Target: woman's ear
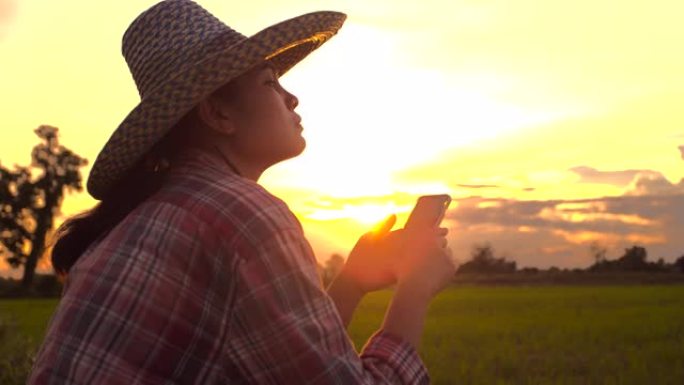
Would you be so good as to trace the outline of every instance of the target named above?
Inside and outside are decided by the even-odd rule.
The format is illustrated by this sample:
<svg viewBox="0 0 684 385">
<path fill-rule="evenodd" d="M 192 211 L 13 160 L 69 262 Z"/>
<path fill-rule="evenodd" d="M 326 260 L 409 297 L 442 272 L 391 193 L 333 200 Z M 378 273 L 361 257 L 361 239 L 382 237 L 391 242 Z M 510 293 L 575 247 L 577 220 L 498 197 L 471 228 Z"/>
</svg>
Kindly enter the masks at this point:
<svg viewBox="0 0 684 385">
<path fill-rule="evenodd" d="M 197 110 L 198 116 L 203 125 L 217 133 L 228 135 L 230 135 L 235 132 L 236 128 L 233 120 L 228 112 L 216 101 L 211 98 L 207 98 L 198 103 Z"/>
</svg>

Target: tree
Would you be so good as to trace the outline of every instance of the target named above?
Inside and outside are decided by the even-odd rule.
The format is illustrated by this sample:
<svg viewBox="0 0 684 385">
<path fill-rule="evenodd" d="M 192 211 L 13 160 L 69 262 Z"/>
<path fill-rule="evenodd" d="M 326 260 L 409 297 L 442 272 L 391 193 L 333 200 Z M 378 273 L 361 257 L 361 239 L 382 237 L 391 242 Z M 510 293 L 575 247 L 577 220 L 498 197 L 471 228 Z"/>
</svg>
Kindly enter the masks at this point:
<svg viewBox="0 0 684 385">
<path fill-rule="evenodd" d="M 82 180 L 80 168 L 86 165 L 88 161 L 60 144 L 58 140 L 58 129 L 52 126 L 42 125 L 33 131 L 42 141 L 32 149 L 32 162 L 30 167 L 17 167 L 12 171 L 0 166 L 0 246 L 0 256 L 4 256 L 10 265 L 14 267 L 24 266 L 22 286 L 27 289 L 32 283 L 37 262 L 44 251 L 47 235 L 53 228 L 54 217 L 58 215 L 65 192 L 82 191 Z M 39 175 L 33 176 L 33 171 L 37 171 Z"/>
<path fill-rule="evenodd" d="M 471 253 L 471 259 L 460 266 L 457 271 L 459 273 L 512 273 L 516 271 L 517 267 L 517 263 L 514 261 L 507 261 L 505 257 L 497 258 L 494 255 L 494 250 L 488 242 L 480 245 L 475 245 Z"/>
<path fill-rule="evenodd" d="M 481 265 L 484 266 L 493 264 L 495 259 L 493 247 L 488 243 L 484 243 L 486 244 L 472 246 L 474 247 L 471 253 L 472 258 L 472 262 L 477 265 Z"/>
<path fill-rule="evenodd" d="M 339 254 L 335 253 L 330 256 L 330 258 L 326 261 L 322 271 L 322 279 L 325 287 L 327 287 L 342 269 L 345 263 L 345 259 Z"/>
<path fill-rule="evenodd" d="M 598 261 L 588 269 L 591 271 L 598 272 L 629 272 L 642 271 L 659 272 L 667 271 L 668 268 L 664 261 L 658 262 L 647 262 L 648 253 L 645 247 L 635 245 L 626 249 L 623 256 L 615 260 L 606 260 Z"/>
<path fill-rule="evenodd" d="M 683 255 L 676 259 L 676 260 L 673 264 L 676 270 L 682 273 L 684 273 L 684 255 Z"/>
<path fill-rule="evenodd" d="M 593 241 L 589 246 L 589 250 L 590 254 L 594 260 L 594 263 L 598 265 L 606 261 L 607 249 L 604 245 L 597 241 Z"/>
<path fill-rule="evenodd" d="M 628 270 L 632 271 L 639 270 L 647 270 L 648 264 L 646 261 L 648 255 L 647 251 L 644 247 L 638 246 L 634 246 L 630 248 L 625 250 L 625 254 L 618 260 L 621 264 L 623 270 Z"/>
</svg>

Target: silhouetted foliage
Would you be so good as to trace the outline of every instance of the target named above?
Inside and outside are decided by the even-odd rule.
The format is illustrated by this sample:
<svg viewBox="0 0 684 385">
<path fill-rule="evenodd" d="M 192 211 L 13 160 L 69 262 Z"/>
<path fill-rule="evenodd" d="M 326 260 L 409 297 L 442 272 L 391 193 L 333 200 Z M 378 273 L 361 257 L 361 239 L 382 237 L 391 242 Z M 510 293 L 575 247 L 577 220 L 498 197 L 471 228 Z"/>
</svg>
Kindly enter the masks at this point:
<svg viewBox="0 0 684 385">
<path fill-rule="evenodd" d="M 656 263 L 647 261 L 648 254 L 646 249 L 643 247 L 635 245 L 625 250 L 623 256 L 615 260 L 603 260 L 597 262 L 589 268 L 590 271 L 599 272 L 625 272 L 648 271 L 665 271 L 669 270 L 669 267 L 662 259 Z"/>
<path fill-rule="evenodd" d="M 0 166 L 0 257 L 4 257 L 10 265 L 16 268 L 24 265 L 22 286 L 27 289 L 32 283 L 37 262 L 44 251 L 46 239 L 53 226 L 54 217 L 58 215 L 65 191 L 82 191 L 82 181 L 80 168 L 86 165 L 87 161 L 60 144 L 58 140 L 58 128 L 43 124 L 34 131 L 42 141 L 32 149 L 32 162 L 30 167 L 17 167 L 12 171 Z M 37 171 L 38 175 L 33 176 L 33 171 Z"/>
<path fill-rule="evenodd" d="M 481 245 L 475 245 L 471 253 L 471 260 L 468 261 L 459 266 L 457 273 L 486 273 L 484 274 L 513 273 L 516 271 L 517 265 L 515 261 L 507 261 L 506 258 L 495 258 L 494 251 L 490 244 L 486 243 Z"/>
<path fill-rule="evenodd" d="M 33 280 L 33 284 L 30 291 L 25 290 L 21 285 L 21 281 L 10 278 L 0 278 L 0 298 L 23 298 L 30 297 L 47 298 L 45 297 L 58 298 L 61 296 L 63 288 L 63 284 L 55 274 L 35 274 Z"/>
<path fill-rule="evenodd" d="M 606 261 L 607 249 L 606 247 L 597 241 L 595 241 L 590 244 L 589 249 L 591 255 L 594 260 L 594 264 L 598 264 L 602 263 Z"/>
<path fill-rule="evenodd" d="M 322 268 L 321 274 L 324 286 L 327 287 L 337 275 L 345 264 L 345 259 L 339 254 L 335 253 L 327 260 Z"/>
<path fill-rule="evenodd" d="M 684 273 L 684 255 L 683 255 L 676 259 L 676 260 L 673 264 L 674 267 L 676 271 L 683 273 Z"/>
</svg>

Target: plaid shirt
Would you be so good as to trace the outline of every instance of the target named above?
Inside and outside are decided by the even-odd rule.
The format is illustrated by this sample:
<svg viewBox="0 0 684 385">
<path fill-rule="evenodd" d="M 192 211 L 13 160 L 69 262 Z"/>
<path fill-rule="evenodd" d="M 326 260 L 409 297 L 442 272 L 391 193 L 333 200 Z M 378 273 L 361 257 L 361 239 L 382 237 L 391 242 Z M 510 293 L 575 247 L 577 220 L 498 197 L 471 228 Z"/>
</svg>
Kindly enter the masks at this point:
<svg viewBox="0 0 684 385">
<path fill-rule="evenodd" d="M 44 342 L 36 358 L 28 384 L 306 384 L 424 384 L 429 382 L 427 373 L 416 351 L 405 340 L 381 331 L 372 336 L 360 355 L 356 353 L 334 304 L 321 284 L 314 255 L 297 219 L 284 203 L 252 181 L 236 176 L 220 158 L 194 152 L 173 169 L 161 190 L 138 207 L 100 241 L 93 244 L 72 268 L 59 305 L 52 317 Z"/>
</svg>

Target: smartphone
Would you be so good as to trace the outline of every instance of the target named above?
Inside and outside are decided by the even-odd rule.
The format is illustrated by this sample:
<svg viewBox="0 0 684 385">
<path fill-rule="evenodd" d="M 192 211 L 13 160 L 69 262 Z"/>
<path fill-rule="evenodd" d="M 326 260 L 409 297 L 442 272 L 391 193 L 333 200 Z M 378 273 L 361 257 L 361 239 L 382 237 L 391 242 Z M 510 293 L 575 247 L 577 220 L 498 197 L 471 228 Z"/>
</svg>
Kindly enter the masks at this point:
<svg viewBox="0 0 684 385">
<path fill-rule="evenodd" d="M 451 202 L 451 197 L 445 193 L 440 195 L 428 195 L 419 197 L 416 204 L 411 213 L 404 227 L 406 228 L 429 227 L 439 226 L 439 225 L 443 219 L 447 209 Z"/>
</svg>

